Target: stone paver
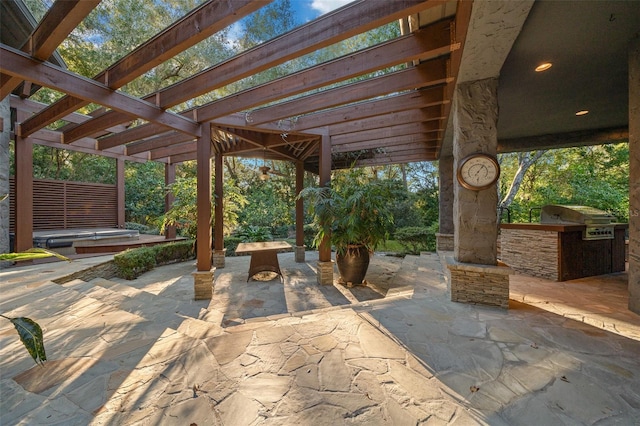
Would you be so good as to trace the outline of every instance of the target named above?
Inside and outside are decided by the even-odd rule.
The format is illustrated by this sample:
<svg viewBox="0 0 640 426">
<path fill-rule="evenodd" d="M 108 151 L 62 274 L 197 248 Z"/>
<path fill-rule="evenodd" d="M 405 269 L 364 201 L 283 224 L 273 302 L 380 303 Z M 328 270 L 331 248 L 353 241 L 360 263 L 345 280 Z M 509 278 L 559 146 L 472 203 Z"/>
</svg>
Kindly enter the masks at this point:
<svg viewBox="0 0 640 426">
<path fill-rule="evenodd" d="M 0 424 L 131 425 L 164 424 L 229 425 L 533 425 L 640 424 L 640 317 L 620 308 L 625 303 L 623 291 L 611 292 L 611 286 L 620 286 L 619 277 L 566 283 L 552 283 L 520 276 L 513 277 L 510 310 L 460 304 L 449 301 L 447 273 L 440 256 L 431 253 L 401 259 L 377 255 L 373 259 L 366 287 L 318 286 L 315 281 L 316 253 L 307 252 L 307 263 L 295 264 L 292 253 L 279 255 L 285 281 L 246 281 L 247 258 L 227 258 L 226 267 L 217 271 L 213 300 L 193 301 L 192 261 L 158 268 L 133 281 L 97 279 L 56 284 L 51 280 L 97 263 L 97 259 L 13 268 L 0 271 L 0 310 L 5 316 L 29 315 L 44 327 L 48 359 L 44 368 L 35 366 L 19 341 L 9 321 L 0 322 Z"/>
</svg>

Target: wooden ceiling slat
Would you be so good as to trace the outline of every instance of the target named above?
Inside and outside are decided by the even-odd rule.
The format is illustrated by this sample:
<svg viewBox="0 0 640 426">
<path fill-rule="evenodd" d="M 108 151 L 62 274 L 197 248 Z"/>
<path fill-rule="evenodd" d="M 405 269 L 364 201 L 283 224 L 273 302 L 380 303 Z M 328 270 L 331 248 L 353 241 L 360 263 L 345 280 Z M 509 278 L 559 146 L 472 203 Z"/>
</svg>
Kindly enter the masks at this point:
<svg viewBox="0 0 640 426">
<path fill-rule="evenodd" d="M 447 61 L 443 59 L 435 59 L 408 69 L 399 71 L 382 76 L 339 87 L 256 110 L 250 113 L 250 117 L 254 125 L 262 124 L 292 117 L 302 114 L 385 95 L 396 92 L 424 87 L 443 85 L 448 82 L 447 69 Z"/>
<path fill-rule="evenodd" d="M 310 114 L 299 117 L 295 124 L 295 130 L 303 131 L 307 131 L 327 126 L 331 129 L 334 123 L 342 123 L 365 119 L 366 118 L 407 110 L 426 107 L 436 105 L 442 105 L 444 97 L 444 87 L 433 87 L 407 93 L 359 103 L 331 109 Z"/>
<path fill-rule="evenodd" d="M 160 126 L 147 123 L 126 130 L 126 131 L 119 133 L 110 135 L 100 139 L 99 138 L 98 145 L 99 150 L 111 148 L 131 142 L 137 141 L 154 136 L 159 133 L 161 128 L 165 132 L 169 130 L 166 126 Z"/>
<path fill-rule="evenodd" d="M 47 63 L 43 63 L 23 53 L 2 44 L 0 50 L 3 59 L 0 63 L 0 69 L 7 74 L 20 76 L 43 86 L 51 88 L 119 110 L 134 114 L 147 120 L 167 126 L 197 136 L 201 133 L 198 123 L 178 115 L 165 112 L 158 107 L 142 100 L 121 94 L 97 82 L 80 77 L 75 74 Z"/>
<path fill-rule="evenodd" d="M 406 135 L 432 132 L 441 130 L 439 121 L 429 121 L 427 122 L 422 122 L 402 124 L 395 126 L 391 126 L 363 131 L 332 136 L 331 139 L 332 146 L 349 144 L 351 143 L 368 141 L 372 140 L 389 138 L 389 137 Z"/>
<path fill-rule="evenodd" d="M 329 127 L 329 134 L 333 136 L 342 134 L 383 128 L 396 125 L 437 120 L 442 119 L 441 115 L 441 109 L 440 104 L 426 108 L 396 112 L 378 116 L 370 117 L 359 120 L 336 124 Z"/>
<path fill-rule="evenodd" d="M 467 1 L 459 0 L 457 3 L 454 28 L 454 42 L 460 43 L 461 49 L 451 53 L 451 59 L 450 63 L 453 79 L 452 83 L 446 89 L 446 99 L 453 99 L 454 92 L 462 58 L 462 54 L 469 24 L 473 5 L 473 1 Z M 446 129 L 451 109 L 451 103 L 443 105 L 443 111 L 442 115 L 446 117 L 443 121 L 442 127 Z M 436 158 L 439 158 L 441 152 L 437 151 Z"/>
<path fill-rule="evenodd" d="M 189 141 L 194 138 L 189 135 L 173 131 L 153 138 L 144 140 L 126 145 L 126 152 L 131 155 L 164 147 Z"/>
<path fill-rule="evenodd" d="M 197 148 L 197 141 L 190 141 L 185 143 L 178 143 L 167 146 L 160 148 L 154 149 L 150 151 L 150 159 L 154 160 L 180 154 L 187 152 L 195 152 Z"/>
<path fill-rule="evenodd" d="M 220 99 L 197 108 L 199 120 L 207 121 L 236 112 L 242 111 L 335 83 L 415 60 L 423 60 L 432 59 L 449 53 L 456 48 L 450 44 L 450 37 L 449 33 L 450 21 L 443 21 L 431 27 L 334 60 L 312 67 L 256 87 Z"/>
<path fill-rule="evenodd" d="M 338 153 L 355 151 L 367 149 L 374 149 L 402 145 L 419 145 L 427 143 L 431 143 L 438 140 L 437 134 L 431 133 L 421 133 L 419 134 L 414 134 L 398 136 L 362 142 L 356 142 L 349 144 L 332 146 L 332 152 Z"/>
<path fill-rule="evenodd" d="M 116 89 L 129 82 L 183 50 L 194 45 L 273 0 L 217 0 L 208 2 L 197 8 L 140 46 L 94 78 L 94 80 L 103 82 L 112 89 Z M 63 116 L 87 104 L 86 99 L 75 98 L 64 102 L 55 102 L 51 107 L 23 123 L 23 129 L 25 136 L 49 124 Z M 97 103 L 101 102 L 91 99 Z M 77 137 L 87 136 L 85 134 Z"/>
</svg>

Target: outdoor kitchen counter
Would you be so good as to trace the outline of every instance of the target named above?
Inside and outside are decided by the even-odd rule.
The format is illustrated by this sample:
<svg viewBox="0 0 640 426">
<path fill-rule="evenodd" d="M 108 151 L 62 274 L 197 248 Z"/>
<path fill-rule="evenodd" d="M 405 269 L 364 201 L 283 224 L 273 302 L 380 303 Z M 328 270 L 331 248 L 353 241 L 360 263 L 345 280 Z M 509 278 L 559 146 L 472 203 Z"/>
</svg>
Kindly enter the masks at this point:
<svg viewBox="0 0 640 426">
<path fill-rule="evenodd" d="M 559 281 L 625 271 L 625 234 L 628 224 L 613 224 L 614 232 L 614 239 L 584 240 L 582 235 L 587 225 L 569 224 L 513 223 L 515 224 L 501 224 L 500 245 L 500 260 L 519 273 Z"/>
</svg>

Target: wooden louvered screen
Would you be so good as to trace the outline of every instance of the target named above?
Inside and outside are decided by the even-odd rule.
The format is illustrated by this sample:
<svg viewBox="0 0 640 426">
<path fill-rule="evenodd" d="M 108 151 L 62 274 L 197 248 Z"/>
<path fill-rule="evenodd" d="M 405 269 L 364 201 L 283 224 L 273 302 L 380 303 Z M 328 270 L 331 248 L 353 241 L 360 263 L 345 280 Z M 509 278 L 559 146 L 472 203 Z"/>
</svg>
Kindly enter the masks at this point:
<svg viewBox="0 0 640 426">
<path fill-rule="evenodd" d="M 33 185 L 33 231 L 46 230 L 80 228 L 117 228 L 117 189 L 116 185 L 48 180 L 34 180 Z M 13 176 L 10 180 L 11 193 L 10 212 L 10 220 L 11 232 L 15 232 L 15 184 Z"/>
</svg>

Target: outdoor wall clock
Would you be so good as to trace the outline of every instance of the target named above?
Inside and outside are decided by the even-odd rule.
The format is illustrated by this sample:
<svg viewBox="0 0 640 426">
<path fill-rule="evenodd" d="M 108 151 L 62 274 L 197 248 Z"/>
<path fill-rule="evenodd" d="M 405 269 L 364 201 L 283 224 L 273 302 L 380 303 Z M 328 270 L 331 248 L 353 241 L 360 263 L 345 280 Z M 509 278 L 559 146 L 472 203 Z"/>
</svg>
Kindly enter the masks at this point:
<svg viewBox="0 0 640 426">
<path fill-rule="evenodd" d="M 500 174 L 500 167 L 495 157 L 482 153 L 475 153 L 466 157 L 461 160 L 457 170 L 457 178 L 460 184 L 464 187 L 471 190 L 482 190 L 490 188 L 498 179 Z"/>
</svg>

